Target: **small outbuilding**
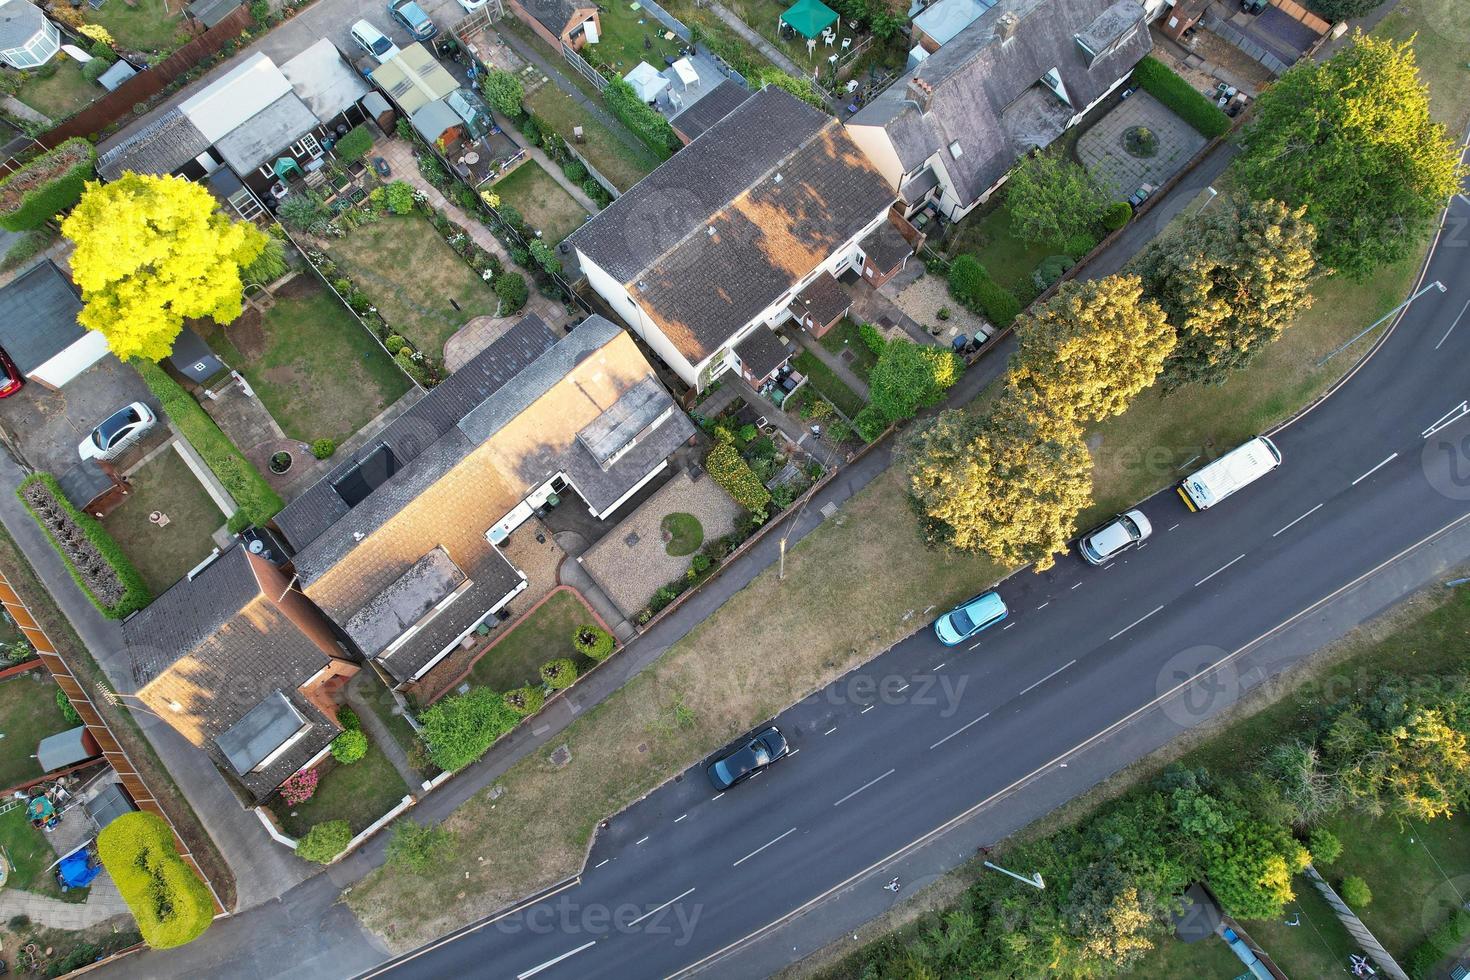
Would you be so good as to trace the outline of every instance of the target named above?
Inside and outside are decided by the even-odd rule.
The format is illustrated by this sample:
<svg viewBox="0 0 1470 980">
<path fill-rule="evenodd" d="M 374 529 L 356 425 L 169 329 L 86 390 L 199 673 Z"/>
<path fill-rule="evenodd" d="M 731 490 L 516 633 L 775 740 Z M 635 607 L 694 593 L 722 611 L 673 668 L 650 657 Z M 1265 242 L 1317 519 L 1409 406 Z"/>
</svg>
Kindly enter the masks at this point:
<svg viewBox="0 0 1470 980">
<path fill-rule="evenodd" d="M 82 304 L 70 281 L 54 263 L 47 259 L 36 264 L 0 290 L 0 343 L 25 378 L 52 389 L 59 389 L 89 368 L 109 352 L 105 338 L 100 332 L 84 329 L 77 320 Z"/>
</svg>

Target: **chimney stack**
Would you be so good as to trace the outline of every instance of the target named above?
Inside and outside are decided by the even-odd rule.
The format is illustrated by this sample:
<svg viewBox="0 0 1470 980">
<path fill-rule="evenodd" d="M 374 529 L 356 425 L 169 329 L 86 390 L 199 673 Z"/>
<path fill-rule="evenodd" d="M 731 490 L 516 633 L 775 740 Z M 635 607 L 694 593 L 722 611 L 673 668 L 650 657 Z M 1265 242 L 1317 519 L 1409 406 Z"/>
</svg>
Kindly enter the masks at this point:
<svg viewBox="0 0 1470 980">
<path fill-rule="evenodd" d="M 921 113 L 929 113 L 933 93 L 933 89 L 931 85 L 916 75 L 910 79 L 907 85 L 908 97 L 918 104 Z"/>
<path fill-rule="evenodd" d="M 995 32 L 997 37 L 1004 43 L 1010 41 L 1014 36 L 1019 25 L 1019 18 L 1015 12 L 1008 10 L 1001 14 L 996 23 Z"/>
</svg>

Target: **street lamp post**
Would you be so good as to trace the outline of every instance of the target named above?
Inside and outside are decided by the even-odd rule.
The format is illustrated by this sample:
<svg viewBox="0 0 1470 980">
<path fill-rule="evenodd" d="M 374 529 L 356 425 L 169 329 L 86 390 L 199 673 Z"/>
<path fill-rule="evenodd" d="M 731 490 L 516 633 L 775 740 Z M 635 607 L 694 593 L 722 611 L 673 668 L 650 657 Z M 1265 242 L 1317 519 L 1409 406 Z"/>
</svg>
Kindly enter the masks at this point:
<svg viewBox="0 0 1470 980">
<path fill-rule="evenodd" d="M 1026 877 L 1006 869 L 987 860 L 983 865 L 1039 890 L 1044 890 L 1046 886 L 1040 872 L 1036 872 L 1030 877 Z"/>
<path fill-rule="evenodd" d="M 1320 367 L 1332 358 L 1354 344 L 1384 322 L 1393 317 L 1406 308 L 1420 296 L 1431 289 L 1438 289 L 1442 294 L 1446 291 L 1445 286 L 1437 280 L 1420 289 L 1410 297 L 1353 337 L 1323 357 L 1315 366 Z"/>
</svg>

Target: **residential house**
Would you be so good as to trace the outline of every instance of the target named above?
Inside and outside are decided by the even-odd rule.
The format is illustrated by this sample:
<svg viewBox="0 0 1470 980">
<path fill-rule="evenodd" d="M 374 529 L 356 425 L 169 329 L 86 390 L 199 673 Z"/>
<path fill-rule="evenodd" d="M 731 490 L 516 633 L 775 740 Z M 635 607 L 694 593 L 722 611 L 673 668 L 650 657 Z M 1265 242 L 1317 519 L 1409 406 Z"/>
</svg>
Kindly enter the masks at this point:
<svg viewBox="0 0 1470 980">
<path fill-rule="evenodd" d="M 528 582 L 499 546 L 540 508 L 581 506 L 603 521 L 669 465 L 668 457 L 696 433 L 628 334 L 603 317 L 592 316 L 561 338 L 535 315 L 525 317 L 285 508 L 275 519 L 293 552 L 292 565 L 298 585 L 395 687 L 415 683 L 483 624 L 491 624 Z"/>
<path fill-rule="evenodd" d="M 957 220 L 991 196 L 1023 154 L 1050 144 L 1121 83 L 1152 46 L 1143 8 L 1137 0 L 1001 0 L 849 119 L 847 130 L 902 200 L 905 216 L 931 207 L 946 219 Z"/>
<path fill-rule="evenodd" d="M 495 178 L 524 159 L 524 151 L 496 125 L 489 108 L 477 92 L 462 86 L 422 43 L 414 43 L 405 47 L 399 55 L 371 70 L 370 78 L 408 120 L 421 138 L 438 149 L 458 175 L 477 186 Z"/>
<path fill-rule="evenodd" d="M 67 384 L 109 353 L 105 338 L 100 332 L 84 329 L 76 319 L 82 308 L 79 295 L 65 273 L 48 259 L 42 259 L 0 289 L 0 344 L 25 380 L 56 390 Z"/>
<path fill-rule="evenodd" d="M 955 37 L 995 4 L 997 0 L 938 0 L 912 18 L 912 36 L 917 48 L 911 55 L 911 59 L 922 60 Z"/>
<path fill-rule="evenodd" d="M 345 683 L 360 669 L 336 631 L 305 596 L 294 578 L 240 544 L 194 571 L 122 625 L 130 653 L 137 697 L 158 717 L 210 756 L 250 804 L 264 801 L 287 777 L 322 760 L 341 728 L 337 714 Z"/>
<path fill-rule="evenodd" d="M 280 200 L 296 187 L 317 185 L 324 181 L 325 154 L 335 140 L 368 117 L 360 104 L 371 91 L 328 39 L 322 39 L 280 66 L 259 52 L 135 128 L 129 128 L 99 144 L 98 173 L 105 180 L 115 180 L 124 172 L 179 176 L 204 181 L 226 167 L 244 184 L 228 198 L 242 216 L 253 217 L 261 201 Z"/>
<path fill-rule="evenodd" d="M 689 386 L 702 390 L 726 370 L 762 376 L 765 363 L 750 371 L 741 363 L 742 344 L 754 333 L 770 330 L 793 317 L 791 302 L 821 276 L 863 275 L 870 265 L 865 243 L 884 236 L 887 223 L 908 224 L 892 213 L 893 191 L 834 118 L 777 88 L 767 87 L 744 101 L 567 239 L 592 287 Z M 892 274 L 891 267 L 873 270 L 870 281 Z M 763 341 L 747 352 L 770 352 L 775 348 Z"/>
<path fill-rule="evenodd" d="M 0 62 L 16 69 L 28 69 L 41 67 L 58 53 L 61 42 L 59 30 L 36 5 L 26 0 L 0 0 Z"/>
<path fill-rule="evenodd" d="M 576 0 L 507 0 L 512 12 L 549 46 L 559 52 L 563 44 L 578 52 L 587 44 L 597 44 L 601 35 L 599 15 L 597 5 Z"/>
</svg>

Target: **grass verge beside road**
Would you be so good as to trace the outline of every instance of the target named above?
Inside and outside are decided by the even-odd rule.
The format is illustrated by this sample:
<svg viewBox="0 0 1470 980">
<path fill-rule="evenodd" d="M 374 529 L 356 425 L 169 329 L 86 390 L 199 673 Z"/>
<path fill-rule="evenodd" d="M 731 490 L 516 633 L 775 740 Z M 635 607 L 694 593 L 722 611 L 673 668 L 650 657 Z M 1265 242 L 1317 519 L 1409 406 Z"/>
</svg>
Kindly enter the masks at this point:
<svg viewBox="0 0 1470 980">
<path fill-rule="evenodd" d="M 376 872 L 357 885 L 347 900 L 364 922 L 398 948 L 409 947 L 482 915 L 576 871 L 596 822 L 630 803 L 702 756 L 923 625 L 926 607 L 943 607 L 996 581 L 1005 571 L 978 558 L 929 551 L 920 541 L 900 471 L 892 467 L 846 503 L 839 513 L 789 551 L 784 582 L 769 568 L 614 696 L 571 724 L 558 742 L 570 745 L 573 760 L 561 770 L 550 765 L 545 750 L 515 766 L 505 775 L 492 821 L 486 792 L 460 807 L 444 824 L 456 838 L 455 857 L 423 876 Z M 1238 431 L 1247 434 L 1287 417 L 1317 396 L 1361 354 L 1371 337 L 1316 372 L 1309 365 L 1403 299 L 1417 272 L 1420 255 L 1360 287 L 1329 280 L 1317 286 L 1318 306 L 1231 384 L 1247 386 L 1255 394 L 1240 405 L 1218 398 L 1212 415 L 1196 409 L 1202 391 L 1194 387 L 1168 398 L 1147 394 L 1125 415 L 1093 433 L 1102 436 L 1096 477 L 1098 509 L 1116 509 L 1174 481 L 1173 456 L 1154 467 L 1136 464 L 1161 444 L 1172 452 Z M 1381 29 L 1399 36 L 1420 29 L 1421 40 L 1449 18 L 1453 0 L 1406 0 Z M 1436 111 L 1458 134 L 1470 109 L 1470 88 L 1451 79 L 1446 89 L 1435 88 Z M 1107 795 L 1099 789 L 1042 824 L 1090 809 Z M 1470 46 L 1458 42 L 1432 56 L 1470 61 Z M 785 650 L 781 672 L 769 672 L 767 650 Z M 1256 740 L 1230 758 L 1233 769 L 1265 742 Z M 834 608 L 845 617 L 840 638 L 830 628 Z M 464 893 L 450 908 L 437 896 Z M 1317 657 L 1311 667 L 1336 659 Z"/>
</svg>

